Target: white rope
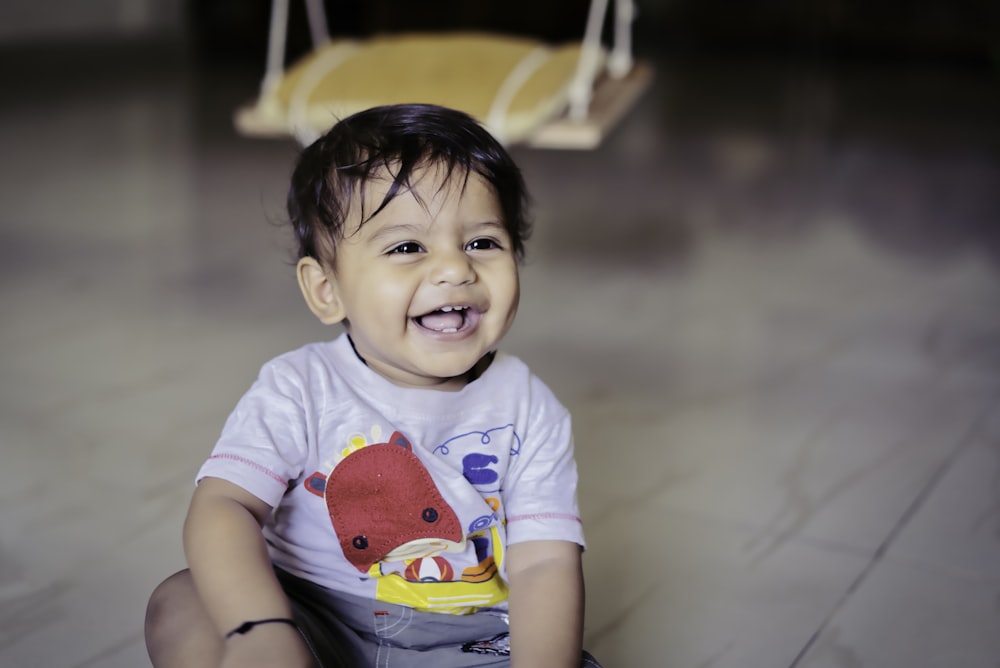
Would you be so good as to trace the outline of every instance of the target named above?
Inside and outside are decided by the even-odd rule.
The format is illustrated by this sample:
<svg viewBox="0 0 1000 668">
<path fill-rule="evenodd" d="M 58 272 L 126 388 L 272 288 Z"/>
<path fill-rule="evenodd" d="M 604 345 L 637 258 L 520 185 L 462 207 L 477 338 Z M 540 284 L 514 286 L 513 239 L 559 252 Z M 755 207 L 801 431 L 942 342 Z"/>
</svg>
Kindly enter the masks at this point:
<svg viewBox="0 0 1000 668">
<path fill-rule="evenodd" d="M 612 52 L 608 61 L 608 72 L 615 78 L 621 78 L 627 75 L 633 66 L 631 31 L 636 12 L 633 0 L 615 0 L 614 42 Z"/>
<path fill-rule="evenodd" d="M 284 67 L 285 45 L 288 15 L 288 0 L 273 0 L 269 28 L 268 49 L 266 59 L 265 73 L 261 85 L 261 100 L 277 88 L 283 75 Z"/>
<path fill-rule="evenodd" d="M 570 87 L 569 96 L 570 103 L 569 116 L 575 120 L 585 120 L 592 95 L 593 85 L 596 79 L 601 47 L 601 33 L 608 2 L 608 0 L 591 0 L 587 23 L 577 69 Z"/>
<path fill-rule="evenodd" d="M 550 58 L 551 52 L 547 47 L 537 47 L 521 59 L 514 67 L 500 85 L 485 119 L 485 124 L 493 133 L 499 141 L 504 142 L 507 128 L 507 116 L 510 105 L 517 93 L 531 76 Z"/>
<path fill-rule="evenodd" d="M 310 29 L 312 44 L 314 49 L 318 48 L 330 41 L 327 19 L 324 6 L 322 0 L 305 0 L 307 15 L 307 20 Z"/>
</svg>

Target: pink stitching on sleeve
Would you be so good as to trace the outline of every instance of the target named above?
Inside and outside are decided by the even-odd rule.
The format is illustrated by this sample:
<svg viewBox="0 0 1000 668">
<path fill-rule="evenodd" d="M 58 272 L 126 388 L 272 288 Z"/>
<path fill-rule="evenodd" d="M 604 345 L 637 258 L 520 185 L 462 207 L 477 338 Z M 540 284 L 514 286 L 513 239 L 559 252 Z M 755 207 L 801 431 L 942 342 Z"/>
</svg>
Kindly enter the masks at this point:
<svg viewBox="0 0 1000 668">
<path fill-rule="evenodd" d="M 237 455 L 224 453 L 210 456 L 209 459 L 220 459 L 234 461 L 248 466 L 261 473 L 263 473 L 285 487 L 288 483 L 288 480 L 267 468 L 256 462 L 247 458 Z"/>
<path fill-rule="evenodd" d="M 507 523 L 525 520 L 541 520 L 550 519 L 574 521 L 582 524 L 581 518 L 577 516 L 569 514 L 553 513 L 539 513 L 535 514 L 531 514 L 514 516 L 507 516 Z"/>
</svg>

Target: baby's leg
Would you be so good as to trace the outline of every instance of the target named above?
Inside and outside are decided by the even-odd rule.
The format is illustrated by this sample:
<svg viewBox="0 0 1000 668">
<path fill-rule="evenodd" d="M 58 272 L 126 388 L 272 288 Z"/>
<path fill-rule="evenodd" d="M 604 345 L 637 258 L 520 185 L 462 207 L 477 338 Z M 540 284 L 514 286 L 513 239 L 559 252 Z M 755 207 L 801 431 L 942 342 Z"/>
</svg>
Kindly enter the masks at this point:
<svg viewBox="0 0 1000 668">
<path fill-rule="evenodd" d="M 147 649 L 154 668 L 216 668 L 222 659 L 223 644 L 197 594 L 189 571 L 185 570 L 175 574 L 159 585 L 151 596 L 147 608 L 145 624 L 145 636 Z"/>
</svg>

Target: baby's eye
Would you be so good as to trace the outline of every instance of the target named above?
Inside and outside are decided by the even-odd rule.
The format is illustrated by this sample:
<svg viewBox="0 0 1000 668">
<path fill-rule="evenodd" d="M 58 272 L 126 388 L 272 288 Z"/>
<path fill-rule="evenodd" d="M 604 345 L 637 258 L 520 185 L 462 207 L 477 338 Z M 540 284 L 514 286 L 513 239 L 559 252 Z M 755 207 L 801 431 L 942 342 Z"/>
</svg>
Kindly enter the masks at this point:
<svg viewBox="0 0 1000 668">
<path fill-rule="evenodd" d="M 490 238 L 478 238 L 468 243 L 467 250 L 480 250 L 501 249 L 502 247 L 497 240 Z"/>
<path fill-rule="evenodd" d="M 414 242 L 405 242 L 395 246 L 389 250 L 388 254 L 406 254 L 419 253 L 423 250 L 421 246 Z"/>
</svg>

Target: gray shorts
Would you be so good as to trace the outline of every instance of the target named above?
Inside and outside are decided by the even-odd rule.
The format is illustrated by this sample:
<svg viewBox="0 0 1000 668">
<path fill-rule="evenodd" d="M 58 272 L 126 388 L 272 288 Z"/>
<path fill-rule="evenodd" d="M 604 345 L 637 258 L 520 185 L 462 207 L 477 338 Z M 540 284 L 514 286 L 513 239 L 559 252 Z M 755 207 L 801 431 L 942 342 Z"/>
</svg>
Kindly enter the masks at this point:
<svg viewBox="0 0 1000 668">
<path fill-rule="evenodd" d="M 487 613 L 460 616 L 422 612 L 406 607 L 335 592 L 277 569 L 278 578 L 292 603 L 295 619 L 320 668 L 438 668 L 509 667 L 508 628 L 505 618 Z M 584 651 L 580 668 L 600 668 L 600 664 Z"/>
</svg>

